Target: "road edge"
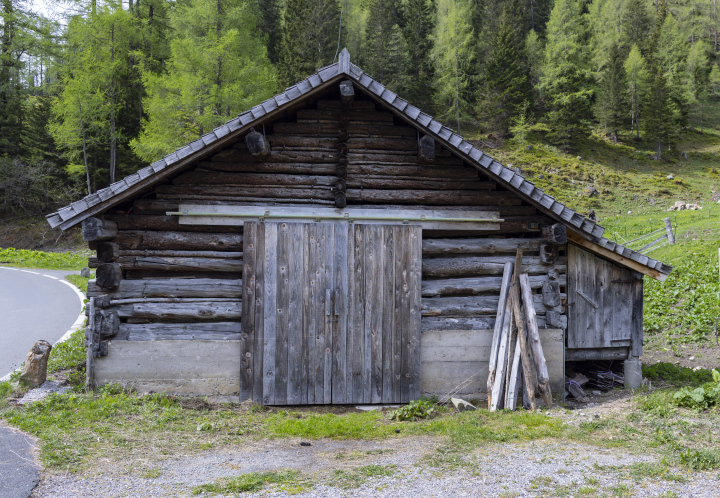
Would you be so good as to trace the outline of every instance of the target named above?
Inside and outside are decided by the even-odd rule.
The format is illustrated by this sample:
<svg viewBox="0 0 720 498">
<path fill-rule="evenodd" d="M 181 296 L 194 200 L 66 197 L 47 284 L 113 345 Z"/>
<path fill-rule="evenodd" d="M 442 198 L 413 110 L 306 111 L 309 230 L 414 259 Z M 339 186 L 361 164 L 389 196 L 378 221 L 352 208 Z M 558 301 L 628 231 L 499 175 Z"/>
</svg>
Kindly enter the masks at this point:
<svg viewBox="0 0 720 498">
<path fill-rule="evenodd" d="M 86 296 L 79 288 L 64 278 L 58 278 L 50 275 L 44 274 L 39 271 L 33 271 L 30 269 L 17 268 L 5 266 L 0 266 L 2 268 L 10 270 L 36 274 L 56 280 L 72 288 L 75 292 L 80 302 L 80 310 L 79 315 L 75 322 L 71 325 L 70 329 L 58 340 L 53 345 L 53 347 L 65 341 L 76 331 L 83 326 L 86 319 L 85 312 L 85 302 Z M 20 370 L 20 368 L 12 371 L 0 378 L 0 383 L 9 380 L 13 373 Z M 73 270 L 66 270 L 72 272 Z"/>
</svg>

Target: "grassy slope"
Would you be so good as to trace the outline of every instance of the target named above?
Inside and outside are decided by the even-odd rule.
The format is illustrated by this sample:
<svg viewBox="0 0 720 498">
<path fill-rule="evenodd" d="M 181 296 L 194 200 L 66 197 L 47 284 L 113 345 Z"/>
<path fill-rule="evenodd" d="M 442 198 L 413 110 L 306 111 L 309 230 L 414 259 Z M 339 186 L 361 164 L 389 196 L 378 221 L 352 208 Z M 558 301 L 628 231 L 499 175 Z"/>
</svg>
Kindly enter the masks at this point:
<svg viewBox="0 0 720 498">
<path fill-rule="evenodd" d="M 596 135 L 581 142 L 573 153 L 565 153 L 532 137 L 524 144 L 533 146 L 531 150 L 524 149 L 515 141 L 510 141 L 493 154 L 502 162 L 518 167 L 527 178 L 564 203 L 586 215 L 593 209 L 606 230 L 605 236 L 622 244 L 664 226 L 663 219 L 669 216 L 677 228 L 677 245 L 660 244 L 648 254 L 671 265 L 675 268 L 665 283 L 645 278 L 645 336 L 662 335 L 664 344 L 692 343 L 703 344 L 710 338 L 714 339 L 715 319 L 720 316 L 720 286 L 718 282 L 718 247 L 720 243 L 720 141 L 720 130 L 707 128 L 704 133 L 687 130 L 682 133 L 676 147 L 661 160 L 652 160 L 653 150 L 627 136 L 621 136 L 622 142 L 616 144 Z M 666 211 L 678 200 L 700 204 L 703 210 L 672 212 Z M 638 249 L 659 235 L 628 244 L 634 249 Z M 687 151 L 688 159 L 679 158 L 680 151 Z M 590 196 L 588 191 L 592 185 L 598 193 Z"/>
</svg>

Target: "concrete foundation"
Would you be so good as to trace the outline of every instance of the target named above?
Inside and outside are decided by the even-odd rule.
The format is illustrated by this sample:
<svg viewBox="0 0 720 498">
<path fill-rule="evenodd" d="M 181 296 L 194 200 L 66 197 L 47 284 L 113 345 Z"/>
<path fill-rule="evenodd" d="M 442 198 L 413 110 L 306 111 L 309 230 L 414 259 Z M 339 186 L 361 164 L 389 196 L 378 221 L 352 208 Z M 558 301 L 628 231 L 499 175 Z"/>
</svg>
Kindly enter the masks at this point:
<svg viewBox="0 0 720 498">
<path fill-rule="evenodd" d="M 230 399 L 239 396 L 240 342 L 227 340 L 190 340 L 180 341 L 165 340 L 161 341 L 109 341 L 108 355 L 95 359 L 95 377 L 97 385 L 115 383 L 132 387 L 141 392 L 162 392 L 191 396 L 204 396 L 220 399 Z M 460 384 L 465 384 L 455 396 L 472 400 L 485 398 L 492 330 L 460 330 L 456 331 L 424 331 L 421 338 L 421 395 L 442 397 Z M 562 329 L 540 329 L 540 336 L 551 382 L 551 389 L 555 395 L 562 396 L 564 384 L 564 345 Z"/>
<path fill-rule="evenodd" d="M 441 397 L 460 386 L 462 386 L 455 396 L 470 400 L 487 399 L 487 385 L 488 369 L 493 330 L 444 330 L 444 331 L 423 331 L 421 338 L 421 392 L 423 396 L 436 396 Z M 540 329 L 540 338 L 550 377 L 550 383 L 553 394 L 560 400 L 564 391 L 564 331 L 560 329 Z"/>
<path fill-rule="evenodd" d="M 637 389 L 641 387 L 642 383 L 642 365 L 639 359 L 635 358 L 636 359 L 624 360 L 624 386 L 627 388 Z"/>
</svg>

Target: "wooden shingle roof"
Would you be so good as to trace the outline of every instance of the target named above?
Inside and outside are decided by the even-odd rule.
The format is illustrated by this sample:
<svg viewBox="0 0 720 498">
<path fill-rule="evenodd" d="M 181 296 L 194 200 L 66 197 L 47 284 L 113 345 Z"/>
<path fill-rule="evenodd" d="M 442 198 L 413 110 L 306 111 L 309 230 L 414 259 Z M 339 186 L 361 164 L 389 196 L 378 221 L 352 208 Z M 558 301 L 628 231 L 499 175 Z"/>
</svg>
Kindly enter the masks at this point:
<svg viewBox="0 0 720 498">
<path fill-rule="evenodd" d="M 350 62 L 348 50 L 343 48 L 338 62 L 325 67 L 278 95 L 261 103 L 198 139 L 131 175 L 46 216 L 51 227 L 70 228 L 87 218 L 103 211 L 164 180 L 184 167 L 225 147 L 246 131 L 286 109 L 309 94 L 321 91 L 340 79 L 349 78 L 375 100 L 409 124 L 432 136 L 447 148 L 484 173 L 506 187 L 550 217 L 564 224 L 597 249 L 598 253 L 663 281 L 673 268 L 603 237 L 605 228 L 568 207 L 543 191 L 518 173 L 500 163 L 430 116 L 400 97 Z M 651 271 L 643 271 L 638 265 Z M 592 250 L 586 243 L 581 245 Z"/>
</svg>

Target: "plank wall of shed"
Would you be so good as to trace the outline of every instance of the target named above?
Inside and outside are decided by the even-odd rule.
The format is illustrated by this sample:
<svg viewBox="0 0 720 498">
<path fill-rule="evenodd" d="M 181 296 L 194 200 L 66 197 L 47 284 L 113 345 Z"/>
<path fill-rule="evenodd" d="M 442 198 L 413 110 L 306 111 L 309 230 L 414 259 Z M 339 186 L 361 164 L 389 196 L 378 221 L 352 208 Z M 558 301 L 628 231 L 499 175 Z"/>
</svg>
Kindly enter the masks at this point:
<svg viewBox="0 0 720 498">
<path fill-rule="evenodd" d="M 464 210 L 496 210 L 504 221 L 493 231 L 423 231 L 423 331 L 485 330 L 494 327 L 503 264 L 514 259 L 517 247 L 524 248 L 524 272 L 528 272 L 534 289 L 540 326 L 544 329 L 546 309 L 539 291 L 551 267 L 557 270 L 564 304 L 554 309 L 564 316 L 566 254 L 564 245 L 559 248 L 559 258 L 550 265 L 539 261 L 540 227 L 553 221 L 437 144 L 434 162 L 418 159 L 418 132 L 357 90 L 351 109 L 343 113 L 338 94 L 332 89 L 320 99 L 306 102 L 274 122 L 259 126 L 273 149 L 265 158 L 249 155 L 244 138 L 162 185 L 158 185 L 134 200 L 105 213 L 104 219 L 118 222 L 118 236 L 104 245 L 103 262 L 117 261 L 123 267 L 123 280 L 117 290 L 107 291 L 90 284 L 88 296 L 110 295 L 109 308 L 118 311 L 121 323 L 118 339 L 139 340 L 186 339 L 237 339 L 240 335 L 242 256 L 242 227 L 180 225 L 177 217 L 164 214 L 177 209 L 179 203 L 277 206 L 334 207 L 334 188 L 338 188 L 338 157 L 347 145 L 347 175 L 344 187 L 348 206 L 372 208 L 436 208 Z M 91 267 L 100 264 L 99 259 L 91 259 Z"/>
</svg>

